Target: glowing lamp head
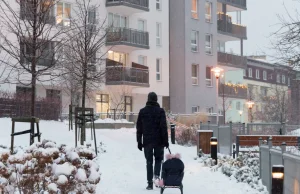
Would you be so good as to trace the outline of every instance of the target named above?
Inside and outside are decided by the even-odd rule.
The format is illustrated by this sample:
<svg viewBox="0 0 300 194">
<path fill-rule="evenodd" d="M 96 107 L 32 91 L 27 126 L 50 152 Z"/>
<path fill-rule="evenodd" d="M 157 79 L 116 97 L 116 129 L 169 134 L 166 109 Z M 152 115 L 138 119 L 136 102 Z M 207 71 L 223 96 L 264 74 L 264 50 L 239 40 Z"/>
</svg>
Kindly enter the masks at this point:
<svg viewBox="0 0 300 194">
<path fill-rule="evenodd" d="M 211 137 L 210 141 L 210 145 L 217 145 L 218 143 L 217 138 L 215 137 Z"/>
<path fill-rule="evenodd" d="M 239 113 L 241 116 L 243 113 L 243 111 L 240 110 Z"/>
<path fill-rule="evenodd" d="M 214 67 L 216 68 L 212 68 L 211 71 L 215 73 L 214 74 L 217 80 L 221 75 L 221 72 L 224 70 L 218 67 Z"/>
<path fill-rule="evenodd" d="M 111 54 L 114 52 L 110 50 L 109 49 L 108 53 Z"/>
<path fill-rule="evenodd" d="M 247 104 L 249 109 L 252 109 L 254 104 L 254 102 L 250 101 L 248 101 Z"/>
<path fill-rule="evenodd" d="M 272 168 L 272 178 L 275 179 L 283 179 L 284 177 L 284 167 L 281 165 L 273 165 Z"/>
</svg>

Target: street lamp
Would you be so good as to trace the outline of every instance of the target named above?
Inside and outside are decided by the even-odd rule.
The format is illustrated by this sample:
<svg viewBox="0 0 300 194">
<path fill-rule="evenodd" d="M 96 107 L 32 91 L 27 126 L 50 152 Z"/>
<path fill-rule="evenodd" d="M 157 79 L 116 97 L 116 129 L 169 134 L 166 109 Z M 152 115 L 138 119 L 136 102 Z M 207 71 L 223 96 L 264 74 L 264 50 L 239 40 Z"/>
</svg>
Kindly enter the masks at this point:
<svg viewBox="0 0 300 194">
<path fill-rule="evenodd" d="M 251 124 L 253 120 L 252 113 L 252 107 L 253 109 L 254 102 L 252 102 L 251 100 L 247 102 L 247 104 L 249 109 Z"/>
<path fill-rule="evenodd" d="M 243 113 L 243 111 L 241 110 L 239 111 L 240 119 L 241 124 L 242 122 L 242 118 L 241 117 Z"/>
<path fill-rule="evenodd" d="M 216 84 L 217 96 L 216 101 L 217 117 L 217 125 L 219 125 L 219 114 L 218 103 L 218 99 L 219 93 L 218 91 L 219 85 L 218 81 L 219 83 L 219 77 L 221 76 L 221 72 L 223 72 L 223 69 L 218 67 L 215 67 L 210 70 L 214 73 L 214 74 L 216 78 Z"/>
</svg>

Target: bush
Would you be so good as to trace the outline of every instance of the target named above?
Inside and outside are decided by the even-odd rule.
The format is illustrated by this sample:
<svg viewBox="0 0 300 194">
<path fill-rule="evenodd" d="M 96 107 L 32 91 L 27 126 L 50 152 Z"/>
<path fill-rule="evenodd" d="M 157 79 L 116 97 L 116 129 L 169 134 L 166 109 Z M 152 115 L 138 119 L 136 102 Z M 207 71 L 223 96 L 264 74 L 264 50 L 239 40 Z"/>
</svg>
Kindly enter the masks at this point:
<svg viewBox="0 0 300 194">
<path fill-rule="evenodd" d="M 0 189 L 6 193 L 47 193 L 51 194 L 58 193 L 95 193 L 96 185 L 100 180 L 100 176 L 99 167 L 96 163 L 92 161 L 95 157 L 95 153 L 92 150 L 85 147 L 69 148 L 65 145 L 58 146 L 53 142 L 45 140 L 41 143 L 37 143 L 31 146 L 23 152 L 19 151 L 16 155 L 11 155 L 8 150 L 1 153 L 0 158 Z"/>
<path fill-rule="evenodd" d="M 178 144 L 181 145 L 191 146 L 196 145 L 197 141 L 197 128 L 193 126 L 189 128 L 177 127 L 176 126 L 175 135 L 175 139 Z"/>
<path fill-rule="evenodd" d="M 208 116 L 206 114 L 202 113 L 196 113 L 198 114 L 188 115 L 179 115 L 176 117 L 176 121 L 189 127 L 193 125 L 199 125 L 201 121 L 202 122 L 204 123 L 208 121 Z"/>
</svg>

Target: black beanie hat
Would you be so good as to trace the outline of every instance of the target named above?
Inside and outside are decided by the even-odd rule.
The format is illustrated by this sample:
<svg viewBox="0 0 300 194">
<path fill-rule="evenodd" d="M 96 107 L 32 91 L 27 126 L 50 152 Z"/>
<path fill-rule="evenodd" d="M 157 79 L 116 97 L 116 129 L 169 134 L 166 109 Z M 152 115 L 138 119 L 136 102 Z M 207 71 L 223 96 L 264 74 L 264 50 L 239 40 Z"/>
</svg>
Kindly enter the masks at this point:
<svg viewBox="0 0 300 194">
<path fill-rule="evenodd" d="M 157 102 L 158 101 L 157 94 L 154 92 L 150 92 L 148 95 L 148 102 Z"/>
</svg>

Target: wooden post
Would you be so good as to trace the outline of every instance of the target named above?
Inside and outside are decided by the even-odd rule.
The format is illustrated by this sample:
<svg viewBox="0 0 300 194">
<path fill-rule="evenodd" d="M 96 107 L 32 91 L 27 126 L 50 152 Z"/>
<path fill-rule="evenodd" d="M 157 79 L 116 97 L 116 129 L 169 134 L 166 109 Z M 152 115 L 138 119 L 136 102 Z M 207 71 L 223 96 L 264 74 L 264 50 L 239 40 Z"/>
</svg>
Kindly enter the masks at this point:
<svg viewBox="0 0 300 194">
<path fill-rule="evenodd" d="M 94 121 L 93 119 L 91 124 L 93 129 L 94 135 L 94 142 L 95 146 L 96 156 L 98 154 L 97 149 L 97 143 L 96 139 L 95 126 Z"/>
<path fill-rule="evenodd" d="M 42 141 L 41 140 L 39 128 L 39 121 L 36 122 L 37 130 L 38 138 L 38 142 Z"/>
</svg>

